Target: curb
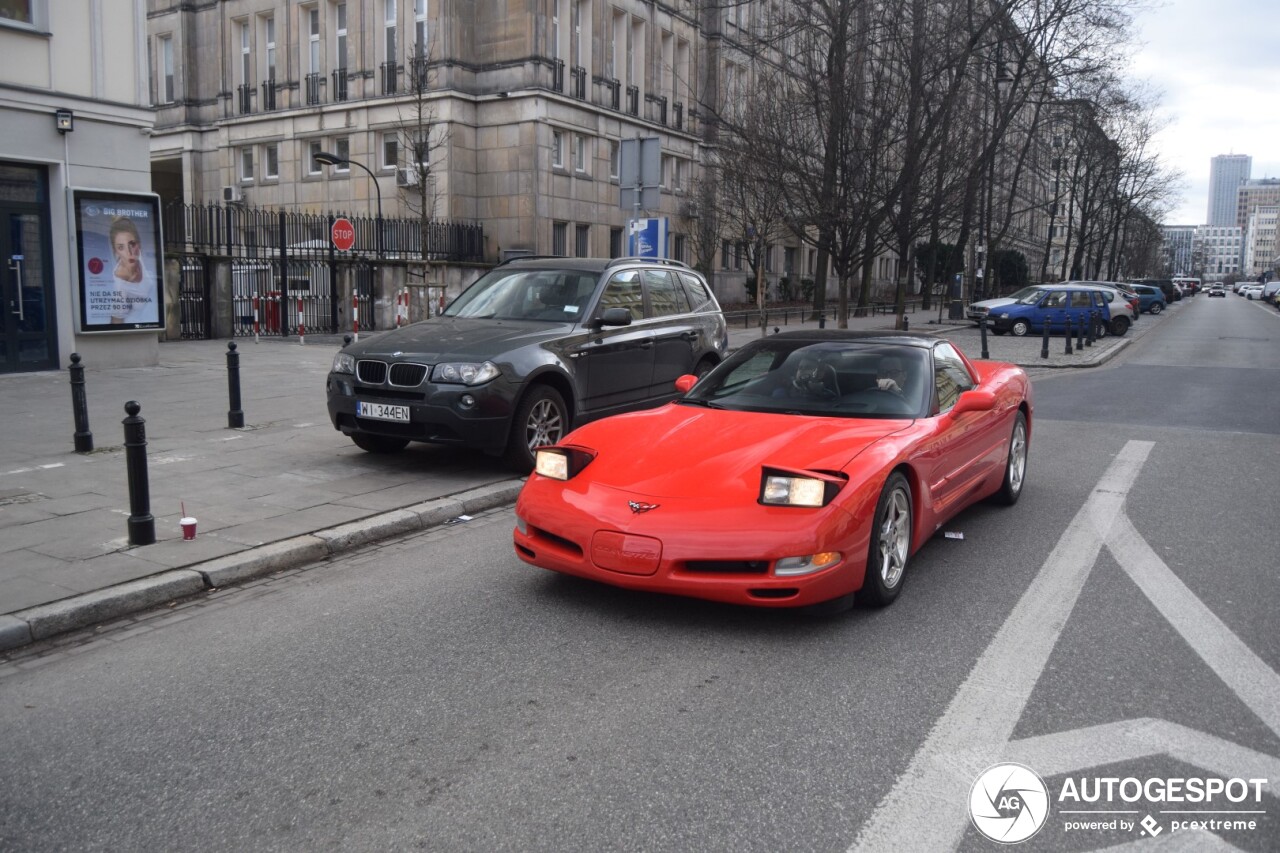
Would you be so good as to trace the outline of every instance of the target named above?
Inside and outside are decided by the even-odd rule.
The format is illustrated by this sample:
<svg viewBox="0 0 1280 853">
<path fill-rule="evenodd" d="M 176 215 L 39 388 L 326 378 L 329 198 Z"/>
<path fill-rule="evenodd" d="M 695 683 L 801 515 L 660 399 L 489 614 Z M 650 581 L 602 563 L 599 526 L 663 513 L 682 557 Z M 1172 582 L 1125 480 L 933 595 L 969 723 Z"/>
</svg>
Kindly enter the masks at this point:
<svg viewBox="0 0 1280 853">
<path fill-rule="evenodd" d="M 491 484 L 308 534 L 260 546 L 179 569 L 171 569 L 147 577 L 5 615 L 0 615 L 0 653 L 67 632 L 95 625 L 175 600 L 332 556 L 369 543 L 435 527 L 459 515 L 514 504 L 524 480 L 511 480 Z"/>
</svg>

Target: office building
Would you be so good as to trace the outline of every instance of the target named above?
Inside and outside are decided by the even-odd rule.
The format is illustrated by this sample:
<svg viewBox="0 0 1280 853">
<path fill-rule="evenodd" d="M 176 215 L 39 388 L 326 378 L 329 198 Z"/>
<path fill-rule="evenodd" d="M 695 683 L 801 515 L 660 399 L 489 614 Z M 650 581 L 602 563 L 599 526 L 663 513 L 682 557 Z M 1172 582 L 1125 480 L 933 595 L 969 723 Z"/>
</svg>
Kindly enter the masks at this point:
<svg viewBox="0 0 1280 853">
<path fill-rule="evenodd" d="M 1251 170 L 1251 157 L 1247 155 L 1230 154 L 1216 156 L 1211 159 L 1208 208 L 1206 224 L 1212 226 L 1226 226 L 1239 225 L 1237 214 L 1237 188 L 1249 179 Z"/>
</svg>

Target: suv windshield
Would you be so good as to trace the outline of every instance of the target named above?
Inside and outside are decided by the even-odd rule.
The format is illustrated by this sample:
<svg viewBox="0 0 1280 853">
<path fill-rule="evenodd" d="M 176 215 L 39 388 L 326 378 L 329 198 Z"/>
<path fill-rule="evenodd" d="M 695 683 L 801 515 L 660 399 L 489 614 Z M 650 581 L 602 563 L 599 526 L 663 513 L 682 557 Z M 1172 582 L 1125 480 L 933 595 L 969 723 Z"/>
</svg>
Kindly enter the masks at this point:
<svg viewBox="0 0 1280 853">
<path fill-rule="evenodd" d="M 597 273 L 567 270 L 495 270 L 477 280 L 445 310 L 444 316 L 493 319 L 559 322 L 575 322 L 582 317 L 597 282 Z"/>
</svg>

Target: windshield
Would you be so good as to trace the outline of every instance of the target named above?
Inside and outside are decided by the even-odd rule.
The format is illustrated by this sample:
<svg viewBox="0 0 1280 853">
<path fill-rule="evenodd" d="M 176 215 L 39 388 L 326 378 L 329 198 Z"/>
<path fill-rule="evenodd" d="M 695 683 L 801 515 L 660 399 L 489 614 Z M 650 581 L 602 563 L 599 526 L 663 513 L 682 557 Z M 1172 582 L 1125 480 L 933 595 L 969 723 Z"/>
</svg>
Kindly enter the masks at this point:
<svg viewBox="0 0 1280 853">
<path fill-rule="evenodd" d="M 1029 287 L 1019 291 L 1013 295 L 1017 304 L 1032 305 L 1037 304 L 1046 291 L 1041 288 Z"/>
<path fill-rule="evenodd" d="M 480 278 L 447 307 L 443 316 L 557 322 L 575 322 L 582 318 L 596 285 L 597 274 L 589 272 L 558 270 L 504 270 L 498 269 Z"/>
<path fill-rule="evenodd" d="M 931 388 L 928 350 L 919 347 L 862 341 L 765 340 L 748 343 L 701 381 L 682 400 L 687 403 L 742 411 L 773 412 L 811 416 L 866 418 L 915 418 L 923 415 Z"/>
</svg>

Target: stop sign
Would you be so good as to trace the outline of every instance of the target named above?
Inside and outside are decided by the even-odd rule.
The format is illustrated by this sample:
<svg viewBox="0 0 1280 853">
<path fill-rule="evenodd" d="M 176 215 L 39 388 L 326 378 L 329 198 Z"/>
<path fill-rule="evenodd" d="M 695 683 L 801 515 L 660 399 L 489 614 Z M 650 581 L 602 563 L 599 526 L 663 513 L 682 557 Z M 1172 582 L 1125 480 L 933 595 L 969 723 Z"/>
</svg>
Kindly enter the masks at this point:
<svg viewBox="0 0 1280 853">
<path fill-rule="evenodd" d="M 335 248 L 341 251 L 349 251 L 355 244 L 355 230 L 351 221 L 345 218 L 337 218 L 331 226 L 331 239 Z"/>
</svg>

